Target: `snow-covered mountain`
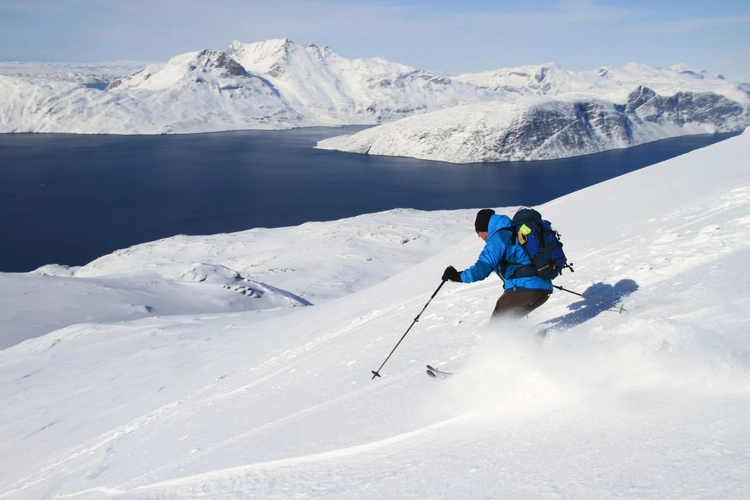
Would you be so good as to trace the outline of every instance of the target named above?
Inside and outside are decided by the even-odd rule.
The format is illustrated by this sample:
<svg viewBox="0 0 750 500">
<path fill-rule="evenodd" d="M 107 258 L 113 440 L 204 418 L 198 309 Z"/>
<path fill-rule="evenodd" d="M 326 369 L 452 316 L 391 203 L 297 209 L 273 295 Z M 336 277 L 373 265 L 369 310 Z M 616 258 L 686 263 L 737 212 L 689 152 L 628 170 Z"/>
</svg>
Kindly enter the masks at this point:
<svg viewBox="0 0 750 500">
<path fill-rule="evenodd" d="M 300 45 L 285 39 L 251 44 L 233 42 L 227 54 L 251 72 L 263 75 L 295 110 L 323 125 L 372 124 L 399 118 L 423 111 L 440 109 L 464 103 L 498 99 L 496 93 L 447 77 L 441 73 L 419 70 L 380 58 L 348 60 L 340 56 L 327 47 L 321 48 L 314 45 Z"/>
<path fill-rule="evenodd" d="M 285 104 L 273 87 L 260 76 L 250 74 L 224 53 L 206 50 L 175 57 L 165 64 L 150 65 L 129 77 L 114 79 L 103 90 L 65 80 L 52 80 L 45 76 L 24 77 L 0 75 L 0 94 L 10 97 L 0 103 L 0 123 L 11 129 L 5 132 L 55 132 L 145 134 L 219 131 L 235 128 L 287 128 L 301 123 L 302 118 Z"/>
<path fill-rule="evenodd" d="M 271 40 L 252 44 L 233 43 L 227 52 L 205 50 L 180 55 L 163 64 L 153 64 L 129 76 L 115 79 L 104 89 L 44 75 L 0 75 L 0 132 L 55 132 L 144 134 L 201 132 L 240 129 L 280 129 L 309 126 L 338 126 L 350 124 L 373 124 L 412 114 L 461 104 L 498 98 L 497 93 L 435 73 L 415 69 L 378 58 L 346 60 L 328 48 L 296 44 L 288 40 Z"/>
<path fill-rule="evenodd" d="M 560 198 L 538 208 L 560 231 L 577 272 L 564 274 L 555 284 L 625 306 L 622 315 L 564 292 L 555 292 L 546 305 L 518 324 L 488 324 L 488 316 L 502 287 L 496 276 L 472 285 L 447 283 L 424 310 L 447 264 L 464 268 L 474 262 L 483 245 L 473 232 L 473 211 L 441 212 L 394 211 L 338 221 L 228 235 L 170 238 L 118 252 L 77 270 L 54 266 L 29 274 L 0 274 L 1 336 L 48 321 L 49 332 L 0 351 L 0 499 L 213 499 L 324 498 L 328 499 L 543 498 L 670 500 L 689 498 L 745 499 L 750 478 L 750 339 L 750 298 L 746 263 L 750 252 L 750 131 L 742 135 Z M 280 301 L 268 308 L 205 311 L 200 296 L 219 302 L 257 300 L 222 287 L 239 279 L 268 284 L 316 304 Z M 370 372 L 378 368 L 420 310 L 424 313 L 374 381 Z M 426 363 L 449 367 L 458 373 L 447 380 L 430 380 L 423 372 Z M 145 310 L 143 319 L 122 321 L 136 305 Z M 51 323 L 56 313 L 68 326 L 58 329 Z M 169 303 L 183 305 L 180 310 L 157 309 Z M 45 303 L 48 316 L 39 317 L 40 303 Z"/>
<path fill-rule="evenodd" d="M 204 50 L 180 55 L 163 64 L 151 64 L 131 74 L 114 77 L 112 72 L 128 70 L 128 64 L 109 64 L 95 75 L 90 67 L 72 64 L 67 72 L 59 65 L 0 64 L 0 132 L 48 132 L 146 134 L 202 132 L 243 129 L 282 129 L 295 127 L 387 124 L 353 139 L 325 141 L 320 147 L 459 162 L 562 157 L 627 146 L 677 135 L 740 130 L 750 125 L 750 82 L 732 81 L 679 66 L 662 70 L 634 63 L 621 68 L 607 67 L 588 72 L 571 72 L 553 64 L 504 69 L 476 74 L 454 76 L 417 69 L 380 58 L 346 60 L 327 47 L 297 44 L 286 39 L 252 43 L 233 42 L 227 51 Z M 633 93 L 656 93 L 636 114 L 629 107 Z M 488 119 L 477 124 L 476 113 L 483 113 Z M 512 121 L 512 130 L 496 126 Z M 395 140 L 394 134 L 406 136 L 404 141 Z"/>
<path fill-rule="evenodd" d="M 693 134 L 706 134 L 741 130 L 750 125 L 750 105 L 743 105 L 713 91 L 700 93 L 682 91 L 670 96 L 663 96 L 646 87 L 638 87 L 621 103 L 569 94 L 552 97 L 520 97 L 513 101 L 465 105 L 411 117 L 350 135 L 334 137 L 319 142 L 316 147 L 365 154 L 413 157 L 423 159 L 460 163 L 555 159 L 633 146 L 664 138 Z"/>
</svg>

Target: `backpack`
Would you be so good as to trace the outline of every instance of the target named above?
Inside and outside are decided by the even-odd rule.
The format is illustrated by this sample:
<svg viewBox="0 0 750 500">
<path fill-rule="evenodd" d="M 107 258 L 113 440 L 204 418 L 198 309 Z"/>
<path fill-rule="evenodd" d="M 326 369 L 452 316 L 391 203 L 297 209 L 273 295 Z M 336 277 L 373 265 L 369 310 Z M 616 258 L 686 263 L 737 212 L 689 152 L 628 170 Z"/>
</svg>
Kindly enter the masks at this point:
<svg viewBox="0 0 750 500">
<path fill-rule="evenodd" d="M 553 229 L 550 222 L 543 219 L 540 213 L 530 208 L 521 208 L 516 213 L 511 222 L 512 226 L 508 228 L 502 228 L 512 232 L 510 248 L 516 244 L 521 245 L 531 261 L 531 265 L 526 265 L 516 270 L 510 278 L 537 276 L 545 280 L 552 280 L 561 274 L 563 269 L 568 268 L 573 273 L 572 264 L 568 264 L 567 259 L 563 251 L 559 233 Z M 508 264 L 518 264 L 509 261 Z"/>
</svg>

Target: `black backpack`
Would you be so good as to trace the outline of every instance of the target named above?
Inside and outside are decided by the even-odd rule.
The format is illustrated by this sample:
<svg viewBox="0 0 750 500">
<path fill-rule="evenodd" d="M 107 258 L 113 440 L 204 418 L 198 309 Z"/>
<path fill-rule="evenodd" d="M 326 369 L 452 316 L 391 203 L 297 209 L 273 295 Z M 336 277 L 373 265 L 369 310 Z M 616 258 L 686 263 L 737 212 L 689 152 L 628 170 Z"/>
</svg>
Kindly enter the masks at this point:
<svg viewBox="0 0 750 500">
<path fill-rule="evenodd" d="M 540 213 L 530 208 L 520 208 L 514 216 L 511 222 L 511 227 L 503 229 L 512 231 L 510 248 L 518 244 L 522 247 L 531 260 L 531 264 L 523 266 L 516 270 L 510 278 L 538 276 L 545 280 L 552 280 L 561 274 L 563 269 L 568 268 L 573 273 L 572 264 L 568 264 L 567 259 L 563 251 L 559 233 L 553 229 L 550 222 L 543 219 Z M 509 261 L 508 264 L 518 264 Z"/>
</svg>

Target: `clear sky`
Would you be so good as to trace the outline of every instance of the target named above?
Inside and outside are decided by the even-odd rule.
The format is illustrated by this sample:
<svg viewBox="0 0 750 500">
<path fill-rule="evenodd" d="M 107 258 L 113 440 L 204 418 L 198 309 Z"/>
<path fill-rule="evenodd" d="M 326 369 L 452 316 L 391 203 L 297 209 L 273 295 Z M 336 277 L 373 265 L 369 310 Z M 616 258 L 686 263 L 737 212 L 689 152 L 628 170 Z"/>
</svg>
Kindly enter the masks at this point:
<svg viewBox="0 0 750 500">
<path fill-rule="evenodd" d="M 345 58 L 382 57 L 418 68 L 456 73 L 475 72 L 515 66 L 553 62 L 571 70 L 590 70 L 602 66 L 620 66 L 633 61 L 661 67 L 684 63 L 697 70 L 734 77 L 750 77 L 750 0 L 528 0 L 524 1 L 484 0 L 119 0 L 0 0 L 0 60 L 91 62 L 123 60 L 140 61 L 164 61 L 178 54 L 203 49 L 225 50 L 233 40 L 253 42 L 286 37 L 298 43 L 327 45 Z"/>
</svg>

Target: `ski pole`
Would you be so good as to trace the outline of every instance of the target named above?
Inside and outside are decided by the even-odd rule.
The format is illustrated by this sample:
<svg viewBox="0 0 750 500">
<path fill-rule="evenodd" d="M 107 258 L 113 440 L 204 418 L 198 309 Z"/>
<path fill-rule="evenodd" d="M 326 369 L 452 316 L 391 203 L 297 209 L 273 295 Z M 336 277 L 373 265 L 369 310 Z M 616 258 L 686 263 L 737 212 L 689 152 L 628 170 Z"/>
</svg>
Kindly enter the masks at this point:
<svg viewBox="0 0 750 500">
<path fill-rule="evenodd" d="M 419 313 L 415 318 L 412 323 L 406 331 L 390 353 L 385 360 L 378 369 L 377 371 L 371 371 L 373 375 L 372 379 L 382 376 L 378 373 L 383 367 L 394 352 L 414 325 L 419 319 L 422 314 L 439 291 L 446 282 L 447 281 L 442 281 L 430 298 Z"/>
<path fill-rule="evenodd" d="M 614 304 L 595 298 L 581 294 L 577 292 L 567 289 L 561 286 L 553 285 L 553 287 L 558 289 L 581 297 L 587 300 L 593 301 L 611 308 L 617 309 L 620 314 L 624 311 L 627 312 L 624 306 L 618 306 Z"/>
</svg>

